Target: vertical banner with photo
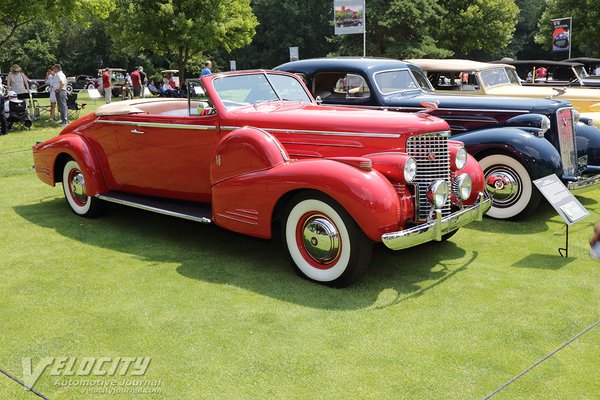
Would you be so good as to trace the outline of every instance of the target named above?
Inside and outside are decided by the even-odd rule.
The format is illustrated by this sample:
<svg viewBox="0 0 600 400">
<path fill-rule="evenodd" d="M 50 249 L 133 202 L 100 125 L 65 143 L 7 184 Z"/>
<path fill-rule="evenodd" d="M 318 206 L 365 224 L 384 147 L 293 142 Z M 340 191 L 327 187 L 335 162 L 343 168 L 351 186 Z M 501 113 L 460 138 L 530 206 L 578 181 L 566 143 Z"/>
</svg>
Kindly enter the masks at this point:
<svg viewBox="0 0 600 400">
<path fill-rule="evenodd" d="M 553 26 L 552 37 L 552 51 L 571 51 L 571 17 L 567 18 L 553 19 L 552 22 Z"/>
<path fill-rule="evenodd" d="M 352 34 L 365 34 L 365 0 L 334 0 L 334 31 L 335 35 Z"/>
</svg>

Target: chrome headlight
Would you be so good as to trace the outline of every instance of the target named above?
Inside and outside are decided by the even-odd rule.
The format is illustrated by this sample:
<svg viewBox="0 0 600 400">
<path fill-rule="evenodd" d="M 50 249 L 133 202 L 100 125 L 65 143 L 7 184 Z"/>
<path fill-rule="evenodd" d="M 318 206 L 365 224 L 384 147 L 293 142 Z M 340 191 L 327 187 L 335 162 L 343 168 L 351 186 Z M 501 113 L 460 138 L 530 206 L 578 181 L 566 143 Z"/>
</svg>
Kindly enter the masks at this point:
<svg viewBox="0 0 600 400">
<path fill-rule="evenodd" d="M 404 166 L 404 178 L 407 183 L 409 183 L 413 181 L 416 175 L 417 171 L 417 165 L 415 160 L 411 157 L 410 157 L 406 159 Z"/>
<path fill-rule="evenodd" d="M 461 170 L 466 165 L 467 161 L 467 157 L 468 157 L 466 149 L 462 147 L 457 151 L 455 159 L 455 165 L 457 170 Z"/>
<path fill-rule="evenodd" d="M 541 129 L 540 135 L 542 135 L 551 128 L 551 124 L 550 120 L 547 116 L 543 115 L 540 122 L 540 131 Z"/>
<path fill-rule="evenodd" d="M 467 174 L 461 174 L 457 176 L 453 184 L 453 192 L 457 199 L 462 200 L 462 201 L 466 200 L 470 197 L 472 190 L 472 182 L 470 176 Z"/>
<path fill-rule="evenodd" d="M 437 209 L 442 208 L 446 203 L 448 199 L 449 192 L 449 188 L 447 182 L 443 180 L 435 180 L 429 187 L 427 193 L 427 198 L 430 203 Z"/>
<path fill-rule="evenodd" d="M 580 120 L 580 113 L 576 110 L 572 110 L 572 115 L 573 123 L 575 124 L 579 122 Z"/>
</svg>

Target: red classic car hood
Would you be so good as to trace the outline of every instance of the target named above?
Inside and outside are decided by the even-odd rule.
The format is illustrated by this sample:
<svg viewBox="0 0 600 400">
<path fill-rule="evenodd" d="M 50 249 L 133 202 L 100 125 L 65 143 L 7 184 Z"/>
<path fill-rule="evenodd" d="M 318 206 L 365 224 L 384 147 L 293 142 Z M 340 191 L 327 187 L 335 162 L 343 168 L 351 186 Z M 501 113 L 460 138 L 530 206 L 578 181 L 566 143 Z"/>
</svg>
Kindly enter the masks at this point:
<svg viewBox="0 0 600 400">
<path fill-rule="evenodd" d="M 333 132 L 395 134 L 409 135 L 450 130 L 447 124 L 444 120 L 425 114 L 415 114 L 399 113 L 376 110 L 360 109 L 349 107 L 338 107 L 280 101 L 265 103 L 255 106 L 239 108 L 229 113 L 235 120 L 235 124 L 239 126 L 253 126 L 261 128 Z"/>
</svg>

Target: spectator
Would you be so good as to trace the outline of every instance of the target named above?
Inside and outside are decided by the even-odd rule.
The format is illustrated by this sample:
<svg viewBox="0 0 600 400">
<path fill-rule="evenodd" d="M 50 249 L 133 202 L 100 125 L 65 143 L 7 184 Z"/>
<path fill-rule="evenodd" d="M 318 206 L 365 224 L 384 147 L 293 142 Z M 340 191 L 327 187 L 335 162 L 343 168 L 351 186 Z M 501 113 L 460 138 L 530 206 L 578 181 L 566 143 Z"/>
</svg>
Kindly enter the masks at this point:
<svg viewBox="0 0 600 400">
<path fill-rule="evenodd" d="M 161 94 L 161 92 L 156 86 L 154 83 L 154 81 L 150 81 L 149 85 L 148 83 L 148 88 L 151 94 L 154 95 Z"/>
<path fill-rule="evenodd" d="M 47 122 L 55 121 L 56 101 L 56 94 L 53 89 L 54 70 L 52 66 L 48 66 L 46 73 L 46 78 L 45 82 L 50 89 L 50 117 Z"/>
<path fill-rule="evenodd" d="M 593 75 L 600 76 L 600 66 L 599 64 L 593 72 Z"/>
<path fill-rule="evenodd" d="M 535 70 L 536 75 L 536 79 L 540 78 L 544 78 L 547 77 L 547 72 L 548 72 L 547 68 L 543 67 L 540 67 Z"/>
<path fill-rule="evenodd" d="M 9 91 L 11 90 L 17 93 L 17 95 L 25 94 L 29 93 L 29 85 L 27 76 L 23 73 L 19 65 L 13 64 L 11 67 L 7 77 L 7 87 Z"/>
<path fill-rule="evenodd" d="M 145 95 L 144 90 L 144 89 L 148 84 L 147 74 L 144 71 L 144 70 L 142 66 L 139 66 L 139 72 L 141 80 L 142 88 L 142 97 Z"/>
<path fill-rule="evenodd" d="M 3 96 L 4 92 L 4 87 L 1 75 L 0 78 L 0 96 Z"/>
<path fill-rule="evenodd" d="M 139 71 L 139 67 L 135 67 L 134 71 L 130 74 L 130 78 L 132 83 L 133 91 L 133 98 L 139 98 L 141 93 L 142 86 L 141 81 L 141 77 Z"/>
<path fill-rule="evenodd" d="M 594 228 L 594 232 L 592 237 L 590 239 L 590 245 L 592 248 L 590 252 L 592 256 L 592 258 L 599 259 L 600 259 L 600 254 L 598 254 L 598 250 L 593 247 L 596 245 L 599 241 L 600 243 L 600 221 L 598 222 L 597 222 Z"/>
<path fill-rule="evenodd" d="M 60 121 L 59 126 L 66 126 L 69 122 L 68 118 L 67 97 L 66 87 L 67 85 L 67 80 L 65 75 L 62 70 L 60 64 L 55 64 L 53 68 L 54 73 L 53 80 L 53 89 L 55 93 L 57 103 L 60 116 Z"/>
<path fill-rule="evenodd" d="M 7 129 L 5 133 L 12 128 L 13 123 L 16 121 L 22 121 L 27 128 L 31 127 L 31 118 L 27 112 L 26 106 L 22 100 L 18 99 L 17 93 L 13 91 L 9 91 L 7 95 L 9 99 L 4 102 L 4 113 L 2 113 L 4 118 L 7 123 Z M 11 104 L 18 106 L 16 107 L 11 107 Z"/>
<path fill-rule="evenodd" d="M 8 133 L 7 118 L 5 112 L 0 112 L 0 135 L 4 135 Z M 0 99 L 1 103 L 0 104 L 4 105 L 5 103 L 5 99 L 3 95 L 3 91 L 1 92 L 0 93 Z"/>
<path fill-rule="evenodd" d="M 209 75 L 213 72 L 211 70 L 212 66 L 212 62 L 210 60 L 206 60 L 208 61 L 205 61 L 205 65 L 203 69 L 201 71 L 200 77 L 207 76 L 205 75 Z"/>
<path fill-rule="evenodd" d="M 107 104 L 111 103 L 112 89 L 112 85 L 109 67 L 106 67 L 103 74 L 102 75 L 102 85 L 104 92 L 105 100 L 106 104 Z"/>
</svg>

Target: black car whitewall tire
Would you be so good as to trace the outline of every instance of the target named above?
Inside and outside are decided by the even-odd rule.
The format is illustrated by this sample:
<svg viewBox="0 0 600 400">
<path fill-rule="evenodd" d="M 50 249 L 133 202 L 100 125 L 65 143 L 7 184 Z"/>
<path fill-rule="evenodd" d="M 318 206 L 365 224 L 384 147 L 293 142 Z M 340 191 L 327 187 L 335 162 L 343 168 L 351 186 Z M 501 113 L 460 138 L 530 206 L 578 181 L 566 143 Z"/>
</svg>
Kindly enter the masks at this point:
<svg viewBox="0 0 600 400">
<path fill-rule="evenodd" d="M 482 158 L 479 162 L 485 175 L 486 189 L 492 198 L 492 205 L 486 215 L 493 218 L 500 219 L 520 218 L 525 216 L 539 204 L 541 197 L 540 193 L 534 186 L 531 178 L 527 170 L 524 165 L 514 158 L 503 154 L 493 154 Z"/>
<path fill-rule="evenodd" d="M 322 193 L 309 191 L 296 196 L 287 206 L 282 221 L 282 229 L 283 242 L 287 250 L 290 260 L 300 274 L 311 280 L 331 286 L 341 287 L 346 286 L 354 281 L 364 273 L 370 261 L 372 250 L 372 243 L 366 236 L 347 212 L 335 201 Z"/>
<path fill-rule="evenodd" d="M 75 214 L 86 217 L 93 217 L 99 214 L 101 205 L 100 204 L 100 200 L 92 196 L 88 196 L 86 192 L 85 182 L 85 178 L 81 169 L 78 163 L 71 159 L 65 163 L 63 168 L 62 181 L 63 191 L 68 204 L 71 209 Z"/>
<path fill-rule="evenodd" d="M 90 90 L 92 90 L 96 88 L 94 84 L 93 83 L 89 83 L 91 84 L 88 84 L 86 88 L 87 88 L 88 92 Z"/>
</svg>

